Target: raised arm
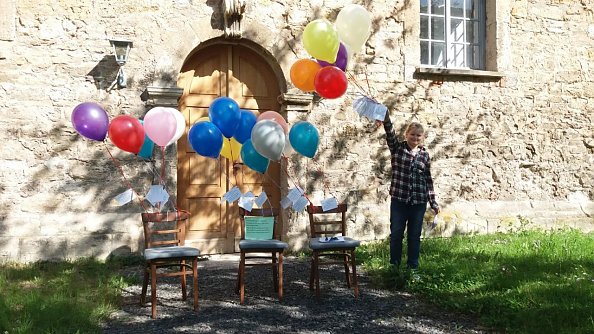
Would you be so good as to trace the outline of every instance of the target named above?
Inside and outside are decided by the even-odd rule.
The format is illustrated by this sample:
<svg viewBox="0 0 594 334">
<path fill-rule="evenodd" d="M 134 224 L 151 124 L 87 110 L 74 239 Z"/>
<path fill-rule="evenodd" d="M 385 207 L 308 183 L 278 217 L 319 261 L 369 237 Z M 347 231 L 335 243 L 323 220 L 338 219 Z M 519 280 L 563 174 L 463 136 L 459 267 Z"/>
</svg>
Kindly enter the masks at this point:
<svg viewBox="0 0 594 334">
<path fill-rule="evenodd" d="M 383 122 L 384 129 L 386 133 L 386 140 L 391 153 L 393 154 L 397 151 L 396 150 L 398 143 L 395 132 L 393 126 L 393 125 L 389 116 L 389 112 L 386 112 L 386 114 L 385 118 Z"/>
</svg>

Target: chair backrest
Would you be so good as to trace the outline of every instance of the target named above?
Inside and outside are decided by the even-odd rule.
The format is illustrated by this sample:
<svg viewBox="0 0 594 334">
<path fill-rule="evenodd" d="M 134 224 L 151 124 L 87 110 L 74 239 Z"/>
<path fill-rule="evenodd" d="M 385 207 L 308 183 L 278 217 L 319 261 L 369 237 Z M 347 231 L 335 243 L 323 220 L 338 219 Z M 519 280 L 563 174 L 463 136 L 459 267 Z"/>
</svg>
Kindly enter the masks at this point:
<svg viewBox="0 0 594 334">
<path fill-rule="evenodd" d="M 272 239 L 282 240 L 281 239 L 280 235 L 282 231 L 282 226 L 280 222 L 279 213 L 280 212 L 278 208 L 258 209 L 254 209 L 250 212 L 240 207 L 239 209 L 239 213 L 241 225 L 241 238 L 242 240 L 246 239 L 246 222 L 245 217 L 269 217 L 273 218 L 273 224 Z"/>
<path fill-rule="evenodd" d="M 175 212 L 157 213 L 141 213 L 143 224 L 145 240 L 144 244 L 146 249 L 147 248 L 173 246 L 180 246 L 184 245 L 187 225 L 190 215 L 190 213 L 186 211 L 173 211 Z"/>
<path fill-rule="evenodd" d="M 324 236 L 344 236 L 347 234 L 346 225 L 346 220 L 347 204 L 339 204 L 337 208 L 323 212 L 322 206 L 307 206 L 307 211 L 309 216 L 310 228 L 310 237 L 314 238 Z"/>
</svg>

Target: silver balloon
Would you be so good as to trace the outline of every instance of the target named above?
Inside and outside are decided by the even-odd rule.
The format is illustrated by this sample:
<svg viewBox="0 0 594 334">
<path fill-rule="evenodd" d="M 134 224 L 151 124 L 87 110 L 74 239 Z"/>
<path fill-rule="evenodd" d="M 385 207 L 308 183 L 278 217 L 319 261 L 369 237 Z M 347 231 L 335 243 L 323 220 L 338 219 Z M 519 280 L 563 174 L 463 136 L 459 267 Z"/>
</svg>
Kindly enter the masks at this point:
<svg viewBox="0 0 594 334">
<path fill-rule="evenodd" d="M 286 139 L 284 129 L 276 121 L 266 119 L 256 122 L 252 130 L 251 137 L 252 143 L 256 151 L 263 156 L 273 161 L 279 161 L 285 147 Z"/>
</svg>

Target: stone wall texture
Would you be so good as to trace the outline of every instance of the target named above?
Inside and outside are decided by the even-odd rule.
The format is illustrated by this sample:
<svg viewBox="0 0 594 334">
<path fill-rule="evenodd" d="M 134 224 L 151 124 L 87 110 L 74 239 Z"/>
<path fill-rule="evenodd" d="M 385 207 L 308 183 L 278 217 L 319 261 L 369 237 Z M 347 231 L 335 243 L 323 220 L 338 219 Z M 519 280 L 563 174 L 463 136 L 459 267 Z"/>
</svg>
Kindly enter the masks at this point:
<svg viewBox="0 0 594 334">
<path fill-rule="evenodd" d="M 303 186 L 314 203 L 330 195 L 350 204 L 349 227 L 351 234 L 366 241 L 384 238 L 389 234 L 389 155 L 382 129 L 352 111 L 352 102 L 363 91 L 387 105 L 399 132 L 413 119 L 425 124 L 438 201 L 444 209 L 443 222 L 427 234 L 446 235 L 468 232 L 516 231 L 527 226 L 553 229 L 567 226 L 591 232 L 594 224 L 594 2 L 587 0 L 545 0 L 487 1 L 489 26 L 488 70 L 503 73 L 501 80 L 475 76 L 422 76 L 415 70 L 419 65 L 419 1 L 361 1 L 373 17 L 373 31 L 363 51 L 355 54 L 349 66 L 351 81 L 346 96 L 333 100 L 314 99 L 310 112 L 286 111 L 289 124 L 302 119 L 312 122 L 320 130 L 321 144 L 314 160 L 293 154 L 286 163 L 290 177 Z M 104 106 L 112 118 L 121 113 L 140 117 L 150 108 L 140 97 L 148 86 L 174 86 L 182 63 L 199 44 L 223 35 L 223 18 L 220 1 L 162 0 L 62 0 L 0 0 L 0 261 L 28 261 L 111 255 L 139 251 L 143 244 L 138 202 L 124 206 L 113 205 L 112 198 L 128 188 L 122 174 L 140 194 L 159 177 L 154 172 L 162 161 L 143 162 L 108 143 L 91 142 L 78 135 L 69 122 L 72 109 L 81 102 L 96 101 Z M 285 1 L 247 0 L 242 25 L 243 37 L 259 44 L 277 60 L 289 84 L 287 93 L 298 93 L 289 81 L 289 69 L 295 60 L 308 57 L 300 39 L 305 25 L 318 17 L 334 20 L 345 1 Z M 117 68 L 108 40 L 113 37 L 129 38 L 134 44 L 127 64 L 128 88 L 113 88 Z M 306 241 L 306 215 L 287 211 L 286 235 L 293 249 L 303 248 Z M 176 157 L 174 145 L 166 150 L 169 182 L 175 190 Z M 119 169 L 109 155 L 120 161 Z"/>
</svg>

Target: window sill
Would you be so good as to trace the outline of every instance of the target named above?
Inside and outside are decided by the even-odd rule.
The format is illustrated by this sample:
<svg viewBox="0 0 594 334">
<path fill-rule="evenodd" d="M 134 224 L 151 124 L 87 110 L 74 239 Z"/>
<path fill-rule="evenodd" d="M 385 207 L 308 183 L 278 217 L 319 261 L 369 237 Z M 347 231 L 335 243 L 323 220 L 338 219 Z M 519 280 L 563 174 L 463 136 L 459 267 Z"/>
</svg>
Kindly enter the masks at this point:
<svg viewBox="0 0 594 334">
<path fill-rule="evenodd" d="M 494 71 L 475 70 L 467 69 L 450 69 L 446 68 L 424 67 L 416 67 L 415 74 L 426 76 L 432 76 L 455 77 L 478 77 L 482 78 L 498 80 L 505 76 L 503 73 Z"/>
</svg>

